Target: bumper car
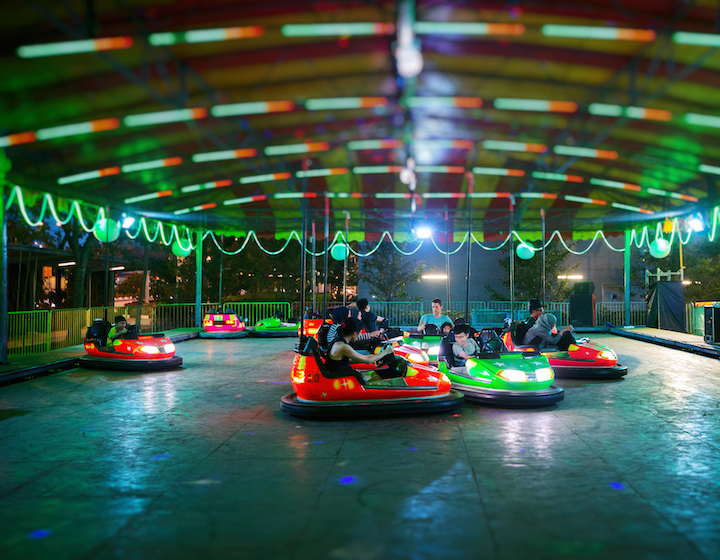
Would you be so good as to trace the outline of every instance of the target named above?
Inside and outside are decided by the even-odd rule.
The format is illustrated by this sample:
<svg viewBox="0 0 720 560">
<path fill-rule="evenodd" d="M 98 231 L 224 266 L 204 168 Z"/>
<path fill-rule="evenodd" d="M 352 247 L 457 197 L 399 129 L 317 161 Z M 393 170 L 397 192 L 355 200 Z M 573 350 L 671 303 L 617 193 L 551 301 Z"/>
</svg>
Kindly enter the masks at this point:
<svg viewBox="0 0 720 560">
<path fill-rule="evenodd" d="M 480 354 L 467 360 L 465 366 L 458 368 L 452 349 L 454 338 L 452 333 L 442 340 L 440 348 L 438 365 L 440 371 L 446 374 L 452 383 L 452 387 L 464 393 L 467 400 L 487 405 L 510 408 L 527 408 L 548 406 L 564 400 L 564 390 L 553 385 L 554 374 L 546 358 L 538 352 L 525 352 L 509 351 L 494 331 L 490 329 L 484 329 L 474 337 L 482 350 Z"/>
<path fill-rule="evenodd" d="M 88 355 L 80 357 L 80 366 L 86 368 L 131 371 L 155 371 L 179 368 L 183 362 L 181 357 L 175 356 L 176 348 L 170 338 L 161 333 L 141 334 L 134 325 L 129 326 L 129 332 L 124 335 L 123 339 L 119 339 L 106 345 L 107 334 L 111 326 L 101 319 L 97 319 L 88 327 L 83 345 Z"/>
<path fill-rule="evenodd" d="M 246 328 L 245 322 L 232 310 L 226 308 L 221 314 L 212 309 L 203 317 L 203 329 L 199 334 L 200 338 L 227 339 L 243 338 L 248 336 L 249 332 Z"/>
<path fill-rule="evenodd" d="M 299 326 L 298 322 L 285 322 L 279 317 L 270 317 L 272 318 L 263 319 L 257 322 L 252 332 L 250 333 L 252 337 L 263 338 L 271 338 L 294 337 L 298 337 Z"/>
<path fill-rule="evenodd" d="M 463 404 L 464 396 L 451 388 L 449 379 L 435 368 L 425 365 L 413 364 L 392 354 L 375 364 L 353 364 L 353 373 L 343 372 L 329 372 L 325 366 L 325 358 L 315 338 L 306 338 L 302 349 L 298 350 L 292 365 L 291 378 L 294 392 L 281 398 L 281 406 L 284 411 L 293 416 L 309 418 L 339 418 L 402 415 L 435 413 L 452 411 Z M 382 377 L 383 369 L 393 369 L 393 377 L 368 380 L 363 373 L 374 372 Z"/>
<path fill-rule="evenodd" d="M 603 345 L 584 339 L 579 339 L 576 343 L 570 345 L 567 351 L 562 351 L 556 348 L 547 348 L 542 350 L 542 355 L 546 357 L 555 374 L 559 378 L 598 379 L 616 379 L 627 375 L 627 367 L 618 363 L 618 358 L 614 351 Z M 524 336 L 523 325 L 519 323 L 513 323 L 509 329 L 503 333 L 503 341 L 509 349 L 524 352 L 535 352 L 538 350 L 532 346 L 522 345 L 520 342 Z"/>
</svg>

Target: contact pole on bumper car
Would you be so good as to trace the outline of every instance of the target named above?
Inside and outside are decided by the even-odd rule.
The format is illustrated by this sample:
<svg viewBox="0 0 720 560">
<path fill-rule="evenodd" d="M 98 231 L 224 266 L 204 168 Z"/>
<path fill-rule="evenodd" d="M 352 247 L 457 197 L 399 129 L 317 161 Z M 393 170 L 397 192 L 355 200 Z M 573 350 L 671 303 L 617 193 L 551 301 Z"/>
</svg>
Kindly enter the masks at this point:
<svg viewBox="0 0 720 560">
<path fill-rule="evenodd" d="M 511 325 L 514 318 L 514 282 L 515 262 L 514 239 L 514 197 L 509 197 L 510 217 L 509 230 L 510 240 L 509 238 L 510 248 L 509 250 L 510 254 L 510 317 Z"/>
<path fill-rule="evenodd" d="M 327 294 L 328 272 L 329 235 L 329 225 L 330 203 L 330 198 L 326 196 L 325 199 L 325 217 L 324 232 L 325 240 L 324 263 L 324 275 L 323 298 L 323 320 L 326 316 L 327 312 Z"/>
<path fill-rule="evenodd" d="M 307 225 L 307 198 L 301 198 L 301 224 L 300 277 L 300 343 L 302 344 L 304 332 L 305 305 L 306 257 Z M 308 168 L 309 162 L 308 158 L 303 158 L 302 163 L 302 167 L 305 172 Z M 307 178 L 303 178 L 302 185 L 302 193 L 306 192 Z"/>
</svg>

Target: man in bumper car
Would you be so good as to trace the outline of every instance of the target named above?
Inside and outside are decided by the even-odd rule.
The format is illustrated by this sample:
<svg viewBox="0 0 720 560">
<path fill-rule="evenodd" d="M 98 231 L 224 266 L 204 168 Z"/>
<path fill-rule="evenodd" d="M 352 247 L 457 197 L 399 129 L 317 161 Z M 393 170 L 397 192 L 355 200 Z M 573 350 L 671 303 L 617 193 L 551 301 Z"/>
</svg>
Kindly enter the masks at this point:
<svg viewBox="0 0 720 560">
<path fill-rule="evenodd" d="M 476 355 L 481 351 L 474 339 L 469 337 L 469 327 L 466 325 L 456 325 L 453 330 L 455 337 L 455 341 L 452 346 L 452 350 L 455 358 L 456 367 L 465 367 L 466 360 Z"/>
<path fill-rule="evenodd" d="M 454 326 L 452 319 L 446 315 L 442 314 L 442 304 L 441 299 L 437 298 L 432 301 L 432 313 L 425 314 L 422 316 L 418 325 L 418 330 L 421 332 L 425 332 L 427 325 L 434 325 L 437 331 L 440 331 L 445 323 L 449 323 Z"/>
<path fill-rule="evenodd" d="M 339 323 L 333 337 L 328 336 L 327 360 L 324 366 L 331 372 L 342 372 L 355 373 L 350 363 L 358 363 L 375 364 L 387 356 L 393 354 L 393 347 L 389 346 L 377 354 L 370 355 L 358 353 L 350 344 L 357 341 L 361 330 L 361 324 L 355 319 L 351 317 L 346 317 L 343 322 Z M 398 377 L 403 375 L 396 368 L 392 367 L 377 374 L 383 378 Z"/>
</svg>

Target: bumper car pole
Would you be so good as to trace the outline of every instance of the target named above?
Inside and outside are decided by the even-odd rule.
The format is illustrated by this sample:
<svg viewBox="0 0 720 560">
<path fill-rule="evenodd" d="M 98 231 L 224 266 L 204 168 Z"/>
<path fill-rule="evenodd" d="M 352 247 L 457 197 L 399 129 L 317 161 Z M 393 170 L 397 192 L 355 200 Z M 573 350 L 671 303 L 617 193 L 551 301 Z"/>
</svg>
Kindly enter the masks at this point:
<svg viewBox="0 0 720 560">
<path fill-rule="evenodd" d="M 471 172 L 467 172 L 466 175 L 468 182 L 468 205 L 469 209 L 468 218 L 467 258 L 466 285 L 465 312 L 465 316 L 466 324 L 470 325 L 471 324 L 469 312 L 469 295 L 471 271 L 471 257 L 472 235 L 473 212 L 472 199 L 474 184 L 474 174 Z"/>
<path fill-rule="evenodd" d="M 510 260 L 510 323 L 511 325 L 514 318 L 514 283 L 515 261 L 514 238 L 513 230 L 514 228 L 514 201 L 511 196 L 509 199 L 509 233 L 510 237 L 509 241 L 510 245 L 509 250 Z"/>
<path fill-rule="evenodd" d="M 327 310 L 327 293 L 328 271 L 329 236 L 329 224 L 330 202 L 330 198 L 326 196 L 325 199 L 325 216 L 324 231 L 325 241 L 324 264 L 324 275 L 323 298 L 323 320 L 326 316 Z"/>
<path fill-rule="evenodd" d="M 202 231 L 196 231 L 196 280 L 195 307 L 195 328 L 202 328 L 202 315 L 201 310 L 202 292 L 201 294 L 202 286 L 202 262 L 203 256 L 202 235 Z"/>
<path fill-rule="evenodd" d="M 300 276 L 301 280 L 300 293 L 300 329 L 301 339 L 304 332 L 305 302 L 306 265 L 307 217 L 307 198 L 302 198 L 301 207 L 302 212 L 301 217 L 301 251 Z M 302 170 L 307 171 L 309 161 L 308 158 L 302 158 Z M 307 176 L 302 179 L 302 192 L 305 193 L 307 189 Z M 314 248 L 313 253 L 314 256 Z"/>
</svg>

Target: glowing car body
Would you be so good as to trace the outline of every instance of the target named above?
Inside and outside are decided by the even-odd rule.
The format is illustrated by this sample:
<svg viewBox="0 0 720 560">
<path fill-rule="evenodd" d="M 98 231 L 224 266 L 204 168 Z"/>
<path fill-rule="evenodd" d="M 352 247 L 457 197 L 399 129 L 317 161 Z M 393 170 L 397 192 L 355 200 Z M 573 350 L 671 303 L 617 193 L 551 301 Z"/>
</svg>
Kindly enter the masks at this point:
<svg viewBox="0 0 720 560">
<path fill-rule="evenodd" d="M 240 338 L 247 337 L 249 332 L 246 328 L 245 322 L 233 312 L 226 309 L 223 313 L 215 313 L 212 310 L 204 316 L 202 325 L 203 327 L 199 334 L 200 338 L 214 338 L 219 339 Z"/>
<path fill-rule="evenodd" d="M 546 357 L 555 374 L 559 378 L 579 378 L 612 379 L 619 378 L 627 374 L 627 367 L 619 364 L 617 355 L 608 347 L 582 338 L 575 344 L 570 345 L 567 351 L 561 351 L 556 348 L 542 349 L 542 355 Z M 525 352 L 532 352 L 536 351 L 535 347 L 520 344 L 517 338 L 517 323 L 514 323 L 508 331 L 503 333 L 503 341 L 510 350 Z"/>
<path fill-rule="evenodd" d="M 325 357 L 320 350 L 316 339 L 306 338 L 302 349 L 298 351 L 292 364 L 291 377 L 294 392 L 281 399 L 281 406 L 284 411 L 294 416 L 315 418 L 418 414 L 452 411 L 463 404 L 462 393 L 452 390 L 449 379 L 436 368 L 425 365 L 412 364 L 401 358 L 386 356 L 399 361 L 398 370 L 402 376 L 368 381 L 361 372 L 380 372 L 389 366 L 382 363 L 385 359 L 377 364 L 353 364 L 353 373 L 343 372 L 329 372 L 325 366 Z"/>
<path fill-rule="evenodd" d="M 286 322 L 277 317 L 273 317 L 259 320 L 252 331 L 250 336 L 263 338 L 298 337 L 299 324 L 295 322 Z"/>
<path fill-rule="evenodd" d="M 513 352 L 508 350 L 492 330 L 484 328 L 476 339 L 482 350 L 480 354 L 467 360 L 464 367 L 457 367 L 452 349 L 453 337 L 452 333 L 442 340 L 438 362 L 439 370 L 445 373 L 451 381 L 453 388 L 463 392 L 467 400 L 474 401 L 484 404 L 512 408 L 526 408 L 552 405 L 564 399 L 564 390 L 553 385 L 554 374 L 546 358 L 537 352 Z"/>
<path fill-rule="evenodd" d="M 176 348 L 170 338 L 161 333 L 142 334 L 137 332 L 129 332 L 121 339 L 105 343 L 110 326 L 102 320 L 96 320 L 87 330 L 84 345 L 87 355 L 80 358 L 80 365 L 85 368 L 133 371 L 154 371 L 177 368 L 182 365 L 183 361 L 181 357 L 175 356 Z"/>
<path fill-rule="evenodd" d="M 438 363 L 438 355 L 443 337 L 438 335 L 427 335 L 419 332 L 417 333 L 408 333 L 404 338 L 404 344 L 418 348 L 425 352 L 428 356 L 430 363 Z"/>
</svg>

